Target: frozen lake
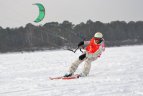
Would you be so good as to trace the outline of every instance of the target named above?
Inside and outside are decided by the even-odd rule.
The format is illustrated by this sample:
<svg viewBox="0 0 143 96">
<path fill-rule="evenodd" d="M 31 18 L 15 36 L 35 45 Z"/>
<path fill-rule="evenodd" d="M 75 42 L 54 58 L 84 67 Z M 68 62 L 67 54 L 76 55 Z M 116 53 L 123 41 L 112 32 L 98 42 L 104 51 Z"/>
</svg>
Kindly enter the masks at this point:
<svg viewBox="0 0 143 96">
<path fill-rule="evenodd" d="M 46 51 L 32 52 L 16 53 L 12 53 L 0 54 L 0 96 L 143 96 L 143 50 L 143 46 L 126 46 L 122 47 L 115 47 L 107 48 L 100 58 L 96 61 L 92 63 L 92 67 L 90 73 L 88 77 L 84 77 L 74 80 L 49 80 L 49 77 L 54 76 L 60 76 L 65 74 L 67 70 L 70 65 L 81 53 L 79 52 L 75 53 L 75 54 L 69 51 L 62 50 L 56 51 Z M 84 64 L 81 64 L 76 72 L 76 73 L 80 73 Z"/>
</svg>

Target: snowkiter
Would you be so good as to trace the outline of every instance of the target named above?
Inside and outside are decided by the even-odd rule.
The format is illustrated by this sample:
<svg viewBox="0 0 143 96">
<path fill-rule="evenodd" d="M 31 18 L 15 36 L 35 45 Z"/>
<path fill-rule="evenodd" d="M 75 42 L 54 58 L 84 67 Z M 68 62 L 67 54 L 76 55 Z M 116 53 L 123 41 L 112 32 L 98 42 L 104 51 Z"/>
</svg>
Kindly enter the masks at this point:
<svg viewBox="0 0 143 96">
<path fill-rule="evenodd" d="M 78 45 L 78 47 L 87 46 L 84 48 L 85 50 L 82 55 L 80 55 L 78 59 L 73 62 L 69 68 L 68 72 L 63 76 L 66 77 L 72 76 L 78 67 L 80 63 L 81 64 L 84 60 L 84 65 L 81 75 L 80 73 L 80 77 L 83 77 L 88 75 L 91 67 L 91 62 L 95 61 L 96 59 L 100 57 L 102 53 L 105 49 L 103 36 L 101 32 L 96 32 L 93 38 L 92 37 L 90 41 L 81 41 Z"/>
</svg>

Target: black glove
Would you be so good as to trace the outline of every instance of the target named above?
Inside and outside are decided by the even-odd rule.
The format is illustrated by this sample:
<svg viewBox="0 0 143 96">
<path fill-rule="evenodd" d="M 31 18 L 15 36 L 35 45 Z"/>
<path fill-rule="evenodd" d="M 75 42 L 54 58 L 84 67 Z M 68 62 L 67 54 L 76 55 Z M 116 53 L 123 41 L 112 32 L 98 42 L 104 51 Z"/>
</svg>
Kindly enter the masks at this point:
<svg viewBox="0 0 143 96">
<path fill-rule="evenodd" d="M 84 41 L 81 41 L 78 45 L 79 48 L 81 46 L 84 45 Z"/>
<path fill-rule="evenodd" d="M 79 60 L 81 60 L 85 59 L 86 55 L 87 54 L 83 54 L 79 56 Z"/>
</svg>

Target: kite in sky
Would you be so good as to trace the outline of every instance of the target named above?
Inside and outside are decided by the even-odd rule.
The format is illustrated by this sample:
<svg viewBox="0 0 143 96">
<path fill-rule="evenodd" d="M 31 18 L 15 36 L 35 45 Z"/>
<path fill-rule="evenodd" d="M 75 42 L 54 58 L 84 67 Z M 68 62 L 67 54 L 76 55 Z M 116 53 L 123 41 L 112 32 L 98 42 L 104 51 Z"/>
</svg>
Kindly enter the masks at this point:
<svg viewBox="0 0 143 96">
<path fill-rule="evenodd" d="M 39 14 L 38 17 L 33 21 L 37 23 L 43 20 L 45 16 L 45 9 L 43 5 L 39 3 L 36 3 L 32 5 L 37 5 L 39 9 Z"/>
</svg>

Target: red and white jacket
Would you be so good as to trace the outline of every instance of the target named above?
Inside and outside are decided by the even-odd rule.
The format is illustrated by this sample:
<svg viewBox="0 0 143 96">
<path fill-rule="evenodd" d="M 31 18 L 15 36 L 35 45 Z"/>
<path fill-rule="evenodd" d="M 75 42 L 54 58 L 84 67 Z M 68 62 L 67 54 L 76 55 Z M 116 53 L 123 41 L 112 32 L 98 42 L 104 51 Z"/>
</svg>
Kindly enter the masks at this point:
<svg viewBox="0 0 143 96">
<path fill-rule="evenodd" d="M 88 45 L 85 47 L 86 53 L 86 57 L 89 58 L 95 58 L 100 57 L 103 51 L 105 51 L 105 47 L 104 40 L 102 37 L 102 42 L 100 44 L 96 44 L 94 38 L 93 38 L 89 41 L 84 41 L 84 45 Z"/>
</svg>

